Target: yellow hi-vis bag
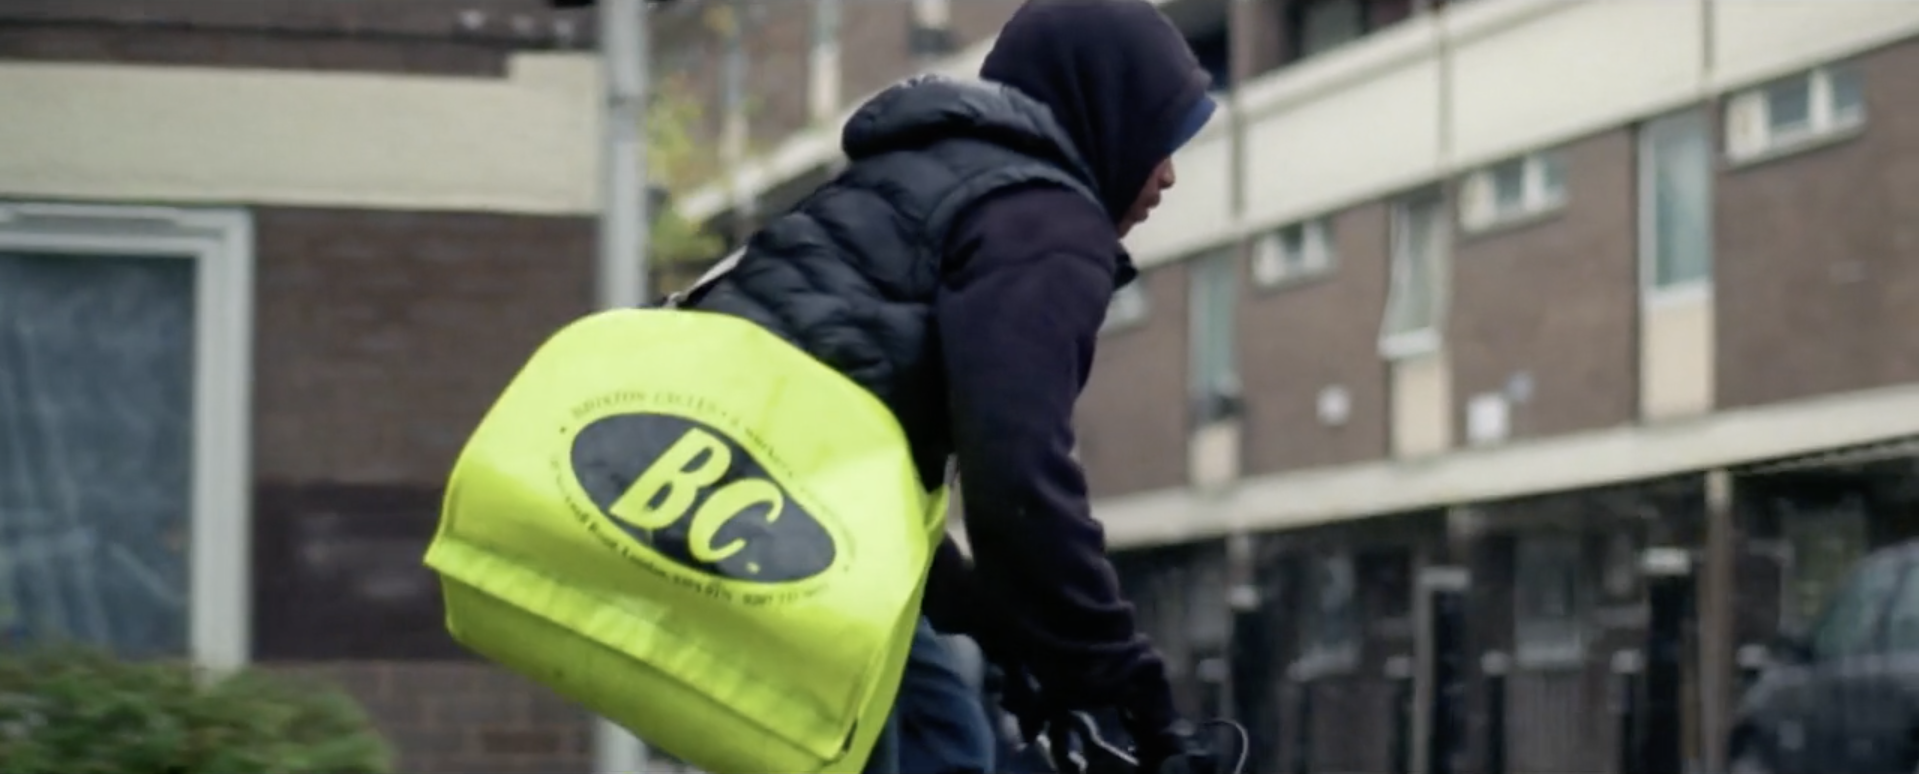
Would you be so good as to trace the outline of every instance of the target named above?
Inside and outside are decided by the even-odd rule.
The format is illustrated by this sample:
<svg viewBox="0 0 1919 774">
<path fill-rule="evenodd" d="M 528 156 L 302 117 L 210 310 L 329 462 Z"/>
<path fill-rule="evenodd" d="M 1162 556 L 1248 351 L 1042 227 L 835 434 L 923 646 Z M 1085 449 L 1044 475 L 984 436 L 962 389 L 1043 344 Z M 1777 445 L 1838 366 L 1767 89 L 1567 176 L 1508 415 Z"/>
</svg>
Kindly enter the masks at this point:
<svg viewBox="0 0 1919 774">
<path fill-rule="evenodd" d="M 458 459 L 426 563 L 442 578 L 450 632 L 464 645 L 583 704 L 663 750 L 713 774 L 860 772 L 871 753 L 898 691 L 933 551 L 944 528 L 945 494 L 923 491 L 898 422 L 872 395 L 772 334 L 739 319 L 693 311 L 619 310 L 590 316 L 563 329 L 537 351 L 487 414 Z"/>
</svg>

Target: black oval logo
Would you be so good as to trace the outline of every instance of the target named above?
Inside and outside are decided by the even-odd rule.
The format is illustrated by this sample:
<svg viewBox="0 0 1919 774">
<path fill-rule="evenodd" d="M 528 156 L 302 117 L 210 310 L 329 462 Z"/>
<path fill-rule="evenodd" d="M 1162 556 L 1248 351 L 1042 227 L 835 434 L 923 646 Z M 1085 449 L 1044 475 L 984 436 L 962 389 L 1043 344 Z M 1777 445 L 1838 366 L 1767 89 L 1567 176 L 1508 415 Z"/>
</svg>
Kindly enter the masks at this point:
<svg viewBox="0 0 1919 774">
<path fill-rule="evenodd" d="M 577 481 L 600 512 L 629 535 L 672 562 L 700 572 L 734 580 L 768 584 L 801 581 L 823 573 L 833 565 L 838 551 L 828 530 L 783 488 L 747 450 L 712 426 L 682 417 L 645 412 L 604 417 L 583 427 L 573 442 L 569 459 Z"/>
</svg>

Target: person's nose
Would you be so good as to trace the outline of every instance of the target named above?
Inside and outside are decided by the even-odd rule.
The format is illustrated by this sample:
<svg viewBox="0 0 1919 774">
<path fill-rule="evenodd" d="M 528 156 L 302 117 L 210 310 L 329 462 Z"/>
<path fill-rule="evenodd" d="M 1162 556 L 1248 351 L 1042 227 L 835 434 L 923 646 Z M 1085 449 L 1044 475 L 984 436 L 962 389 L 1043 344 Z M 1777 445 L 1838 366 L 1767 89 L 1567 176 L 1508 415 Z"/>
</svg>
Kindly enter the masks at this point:
<svg viewBox="0 0 1919 774">
<path fill-rule="evenodd" d="M 1161 174 L 1161 183 L 1160 187 L 1163 189 L 1169 189 L 1175 185 L 1177 178 L 1174 165 L 1170 159 L 1163 166 Z"/>
</svg>

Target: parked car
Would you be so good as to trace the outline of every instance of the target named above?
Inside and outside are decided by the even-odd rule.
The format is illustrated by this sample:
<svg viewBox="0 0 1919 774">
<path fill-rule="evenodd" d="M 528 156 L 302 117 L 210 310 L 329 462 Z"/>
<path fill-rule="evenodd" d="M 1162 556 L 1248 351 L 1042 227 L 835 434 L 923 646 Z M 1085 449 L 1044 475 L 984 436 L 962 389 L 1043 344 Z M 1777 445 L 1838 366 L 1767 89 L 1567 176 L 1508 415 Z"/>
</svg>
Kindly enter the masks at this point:
<svg viewBox="0 0 1919 774">
<path fill-rule="evenodd" d="M 1741 700 L 1730 739 L 1730 774 L 1913 774 L 1919 771 L 1919 540 L 1876 551 L 1857 565 L 1803 636 L 1782 636 L 1768 651 L 1768 666 Z"/>
</svg>

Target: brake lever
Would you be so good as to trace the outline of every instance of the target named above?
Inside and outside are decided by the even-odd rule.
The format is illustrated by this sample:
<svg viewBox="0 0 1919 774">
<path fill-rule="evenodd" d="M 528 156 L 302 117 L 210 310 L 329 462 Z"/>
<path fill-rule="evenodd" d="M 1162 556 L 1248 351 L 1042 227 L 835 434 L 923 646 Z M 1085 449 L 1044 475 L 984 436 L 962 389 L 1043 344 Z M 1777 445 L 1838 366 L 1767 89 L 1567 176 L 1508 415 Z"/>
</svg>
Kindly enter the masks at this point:
<svg viewBox="0 0 1919 774">
<path fill-rule="evenodd" d="M 1038 741 L 1046 758 L 1058 774 L 1141 774 L 1137 758 L 1128 751 L 1113 743 L 1101 733 L 1097 722 L 1088 712 L 1069 712 L 1060 723 L 1050 724 Z"/>
</svg>

